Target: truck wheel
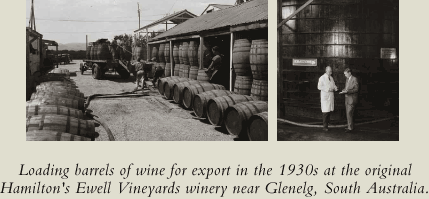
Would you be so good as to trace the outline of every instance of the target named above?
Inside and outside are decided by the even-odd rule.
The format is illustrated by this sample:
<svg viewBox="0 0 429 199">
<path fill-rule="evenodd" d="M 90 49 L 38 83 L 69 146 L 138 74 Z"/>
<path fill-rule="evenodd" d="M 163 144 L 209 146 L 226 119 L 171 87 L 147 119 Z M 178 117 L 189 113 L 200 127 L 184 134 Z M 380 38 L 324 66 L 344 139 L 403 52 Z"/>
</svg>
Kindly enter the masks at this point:
<svg viewBox="0 0 429 199">
<path fill-rule="evenodd" d="M 101 77 L 101 69 L 97 64 L 93 64 L 93 66 L 92 75 L 94 79 L 100 79 Z"/>
</svg>

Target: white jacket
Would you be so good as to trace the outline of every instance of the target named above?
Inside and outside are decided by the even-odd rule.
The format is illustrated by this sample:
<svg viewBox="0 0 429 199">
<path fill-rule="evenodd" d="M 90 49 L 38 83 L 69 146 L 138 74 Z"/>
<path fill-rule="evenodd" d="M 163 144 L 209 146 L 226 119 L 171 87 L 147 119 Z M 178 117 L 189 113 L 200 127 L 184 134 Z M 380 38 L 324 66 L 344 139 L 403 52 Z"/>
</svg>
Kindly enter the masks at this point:
<svg viewBox="0 0 429 199">
<path fill-rule="evenodd" d="M 334 93 L 332 90 L 330 93 L 329 89 L 333 89 L 333 90 L 337 89 L 337 88 L 334 81 L 332 77 L 329 78 L 327 74 L 326 73 L 320 77 L 319 80 L 318 85 L 318 89 L 321 90 L 321 96 L 320 94 L 321 100 L 321 108 L 322 112 L 329 112 L 334 111 Z"/>
</svg>

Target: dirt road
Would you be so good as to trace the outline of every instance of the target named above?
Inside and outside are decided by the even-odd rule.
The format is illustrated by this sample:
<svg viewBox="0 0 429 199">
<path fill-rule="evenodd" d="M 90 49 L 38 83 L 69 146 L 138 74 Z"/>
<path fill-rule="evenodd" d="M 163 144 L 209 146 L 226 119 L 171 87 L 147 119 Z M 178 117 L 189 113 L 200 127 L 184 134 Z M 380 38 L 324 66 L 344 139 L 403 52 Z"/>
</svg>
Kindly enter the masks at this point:
<svg viewBox="0 0 429 199">
<path fill-rule="evenodd" d="M 116 140 L 117 141 L 197 141 L 231 141 L 235 140 L 235 136 L 228 135 L 225 130 L 221 130 L 211 125 L 206 121 L 202 121 L 194 118 L 192 111 L 186 110 L 176 104 L 166 100 L 157 92 L 152 92 L 148 91 L 149 96 L 137 97 L 129 98 L 99 99 L 92 100 L 88 109 L 92 110 L 94 114 L 106 121 Z M 107 73 L 105 78 L 101 80 L 96 80 L 92 78 L 91 71 L 86 71 L 81 75 L 79 69 L 80 60 L 73 60 L 73 63 L 66 65 L 61 65 L 58 67 L 68 69 L 71 73 L 71 77 L 76 83 L 79 90 L 87 96 L 94 94 L 112 94 L 132 91 L 135 87 L 133 76 L 126 80 L 122 80 L 118 74 L 111 73 Z M 104 141 L 108 140 L 107 132 L 100 126 L 95 129 L 100 135 L 95 141 Z"/>
</svg>

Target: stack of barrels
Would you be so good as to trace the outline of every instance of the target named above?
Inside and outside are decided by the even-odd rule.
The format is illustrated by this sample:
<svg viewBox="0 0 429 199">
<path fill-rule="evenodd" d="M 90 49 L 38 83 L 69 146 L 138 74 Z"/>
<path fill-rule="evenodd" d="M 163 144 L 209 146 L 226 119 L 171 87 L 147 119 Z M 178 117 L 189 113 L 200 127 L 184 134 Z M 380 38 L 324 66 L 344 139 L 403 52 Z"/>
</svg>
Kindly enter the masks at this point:
<svg viewBox="0 0 429 199">
<path fill-rule="evenodd" d="M 171 72 L 172 64 L 170 58 L 170 45 L 169 43 L 165 43 L 164 50 L 164 55 L 165 65 L 164 76 L 167 77 L 172 76 Z"/>
<path fill-rule="evenodd" d="M 199 67 L 199 63 L 198 59 L 199 55 L 198 53 L 199 45 L 200 45 L 198 41 L 191 41 L 190 40 L 187 54 L 188 58 L 190 67 L 189 70 L 189 78 L 192 79 L 196 80 L 198 75 Z"/>
<path fill-rule="evenodd" d="M 69 77 L 69 71 L 66 69 L 59 69 L 57 68 L 46 75 L 42 76 L 37 79 L 37 86 L 30 99 L 26 104 L 26 116 L 27 120 L 26 127 L 26 137 L 27 141 L 90 141 L 95 139 L 95 126 L 93 121 L 86 119 L 83 113 L 84 109 L 84 97 L 75 84 Z"/>
<path fill-rule="evenodd" d="M 166 100 L 172 100 L 186 109 L 193 109 L 195 115 L 201 119 L 208 119 L 211 124 L 215 126 L 225 126 L 227 130 L 230 134 L 238 136 L 248 140 L 268 140 L 268 119 L 267 115 L 268 107 L 268 103 L 257 99 L 257 97 L 247 95 L 243 95 L 236 92 L 226 90 L 224 86 L 210 83 L 189 78 L 174 76 L 162 78 L 158 81 L 158 89 L 160 94 L 165 96 Z M 253 130 L 249 127 L 257 125 Z"/>
<path fill-rule="evenodd" d="M 265 39 L 261 39 L 259 40 L 253 40 L 252 42 L 250 54 L 250 64 L 253 77 L 253 80 L 251 92 L 251 96 L 255 97 L 260 100 L 264 101 L 268 101 L 268 41 Z"/>
<path fill-rule="evenodd" d="M 188 55 L 189 43 L 190 42 L 185 41 L 183 42 L 182 43 L 182 47 L 183 48 L 179 49 L 179 55 L 181 56 L 182 62 L 181 66 L 182 68 L 182 76 L 180 77 L 189 78 L 190 64 Z"/>
<path fill-rule="evenodd" d="M 174 43 L 173 46 L 173 65 L 172 65 L 174 70 L 173 71 L 172 77 L 173 76 L 179 76 L 180 72 L 180 57 L 179 53 L 180 45 L 179 43 Z"/>
<path fill-rule="evenodd" d="M 239 39 L 234 41 L 233 54 L 233 65 L 234 71 L 236 75 L 236 78 L 234 86 L 234 91 L 235 91 L 240 94 L 245 95 L 249 95 L 250 97 L 251 92 L 252 82 L 251 69 L 249 57 L 250 57 L 251 44 L 249 40 L 247 39 Z"/>
<path fill-rule="evenodd" d="M 202 48 L 202 52 L 201 51 L 199 47 L 198 50 L 198 55 L 200 55 L 202 53 L 203 53 L 203 66 L 198 71 L 197 80 L 205 81 L 209 81 L 210 77 L 205 73 L 206 69 L 210 66 L 212 59 L 213 55 L 212 53 L 211 46 L 207 43 L 203 43 L 205 44 L 200 44 Z M 198 62 L 200 62 L 200 56 L 199 56 L 198 57 Z"/>
</svg>

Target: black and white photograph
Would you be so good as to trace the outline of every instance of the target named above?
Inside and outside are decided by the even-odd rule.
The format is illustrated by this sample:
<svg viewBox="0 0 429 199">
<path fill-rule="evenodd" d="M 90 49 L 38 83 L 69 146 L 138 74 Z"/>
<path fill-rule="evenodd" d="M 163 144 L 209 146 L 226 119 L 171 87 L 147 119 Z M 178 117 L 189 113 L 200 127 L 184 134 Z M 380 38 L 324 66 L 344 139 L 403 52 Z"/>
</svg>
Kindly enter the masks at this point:
<svg viewBox="0 0 429 199">
<path fill-rule="evenodd" d="M 277 141 L 399 141 L 399 0 L 277 0 L 277 32 L 278 36 L 277 73 L 277 82 L 279 86 L 277 90 Z"/>
<path fill-rule="evenodd" d="M 268 141 L 268 0 L 73 0 L 26 0 L 26 141 Z M 395 98 L 388 97 L 391 104 L 395 103 Z"/>
</svg>

